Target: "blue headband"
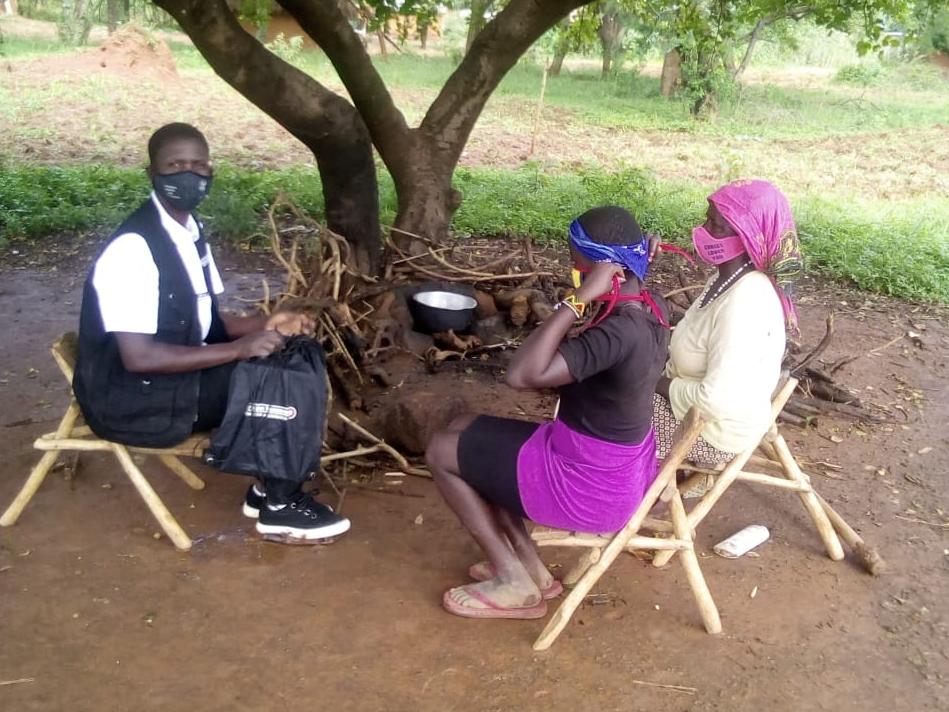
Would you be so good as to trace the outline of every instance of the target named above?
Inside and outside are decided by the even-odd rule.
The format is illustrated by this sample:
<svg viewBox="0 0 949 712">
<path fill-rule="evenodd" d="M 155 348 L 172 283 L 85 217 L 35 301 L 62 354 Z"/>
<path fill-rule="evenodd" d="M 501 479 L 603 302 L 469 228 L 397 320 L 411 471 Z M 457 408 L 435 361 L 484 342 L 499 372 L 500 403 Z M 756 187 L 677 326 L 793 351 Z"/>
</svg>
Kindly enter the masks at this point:
<svg viewBox="0 0 949 712">
<path fill-rule="evenodd" d="M 648 251 L 648 239 L 644 236 L 641 241 L 628 245 L 613 245 L 603 244 L 593 241 L 585 231 L 579 220 L 574 220 L 569 226 L 569 236 L 571 244 L 580 254 L 594 262 L 609 262 L 621 265 L 627 270 L 633 272 L 641 281 L 645 281 L 645 277 L 649 266 Z"/>
</svg>

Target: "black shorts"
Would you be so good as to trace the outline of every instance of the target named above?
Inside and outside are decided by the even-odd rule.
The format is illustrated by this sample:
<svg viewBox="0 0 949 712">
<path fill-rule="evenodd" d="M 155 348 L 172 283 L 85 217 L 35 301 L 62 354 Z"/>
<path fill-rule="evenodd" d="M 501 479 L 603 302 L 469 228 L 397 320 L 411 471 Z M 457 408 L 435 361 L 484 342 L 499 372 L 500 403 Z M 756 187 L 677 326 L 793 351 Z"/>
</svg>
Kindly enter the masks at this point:
<svg viewBox="0 0 949 712">
<path fill-rule="evenodd" d="M 479 416 L 460 434 L 457 455 L 461 477 L 489 503 L 502 507 L 516 515 L 526 517 L 518 489 L 517 466 L 519 450 L 538 428 L 540 424 L 525 421 L 489 416 Z"/>
</svg>

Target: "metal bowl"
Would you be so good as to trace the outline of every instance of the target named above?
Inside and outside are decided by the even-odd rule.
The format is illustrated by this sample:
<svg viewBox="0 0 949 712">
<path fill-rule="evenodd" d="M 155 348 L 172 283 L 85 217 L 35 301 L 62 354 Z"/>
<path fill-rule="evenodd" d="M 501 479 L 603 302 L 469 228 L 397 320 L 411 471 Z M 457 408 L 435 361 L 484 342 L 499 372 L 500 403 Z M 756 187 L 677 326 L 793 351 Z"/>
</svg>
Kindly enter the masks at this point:
<svg viewBox="0 0 949 712">
<path fill-rule="evenodd" d="M 463 294 L 439 290 L 426 290 L 415 293 L 409 300 L 409 308 L 413 318 L 416 330 L 425 333 L 435 333 L 450 330 L 463 333 L 470 327 L 474 319 L 477 302 L 474 298 Z"/>
</svg>

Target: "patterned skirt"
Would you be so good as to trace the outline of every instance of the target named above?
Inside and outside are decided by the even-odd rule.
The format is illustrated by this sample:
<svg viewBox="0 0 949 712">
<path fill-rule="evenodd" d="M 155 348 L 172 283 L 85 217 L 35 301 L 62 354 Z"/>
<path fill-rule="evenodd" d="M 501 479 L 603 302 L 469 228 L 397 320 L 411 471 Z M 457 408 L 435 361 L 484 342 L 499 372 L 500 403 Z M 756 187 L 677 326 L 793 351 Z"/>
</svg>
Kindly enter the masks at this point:
<svg viewBox="0 0 949 712">
<path fill-rule="evenodd" d="M 656 436 L 656 456 L 660 461 L 665 458 L 671 448 L 675 431 L 679 423 L 674 414 L 668 400 L 658 394 L 653 395 L 653 415 L 652 422 Z M 731 460 L 736 454 L 720 450 L 710 445 L 704 438 L 700 437 L 693 446 L 686 459 L 694 464 L 704 467 L 713 467 L 717 464 Z"/>
</svg>

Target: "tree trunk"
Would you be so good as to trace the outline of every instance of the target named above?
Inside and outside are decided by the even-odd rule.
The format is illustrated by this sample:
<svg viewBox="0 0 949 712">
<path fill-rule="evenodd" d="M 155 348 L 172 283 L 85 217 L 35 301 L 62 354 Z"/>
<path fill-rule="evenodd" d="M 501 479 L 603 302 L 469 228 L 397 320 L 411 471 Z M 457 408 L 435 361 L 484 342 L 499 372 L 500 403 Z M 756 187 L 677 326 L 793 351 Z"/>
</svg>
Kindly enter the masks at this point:
<svg viewBox="0 0 949 712">
<path fill-rule="evenodd" d="M 608 78 L 613 70 L 613 62 L 620 44 L 620 40 L 623 29 L 618 10 L 609 10 L 603 14 L 598 32 L 602 53 L 602 78 Z"/>
<path fill-rule="evenodd" d="M 427 45 L 430 27 L 428 23 L 424 23 L 419 26 L 418 30 L 420 45 L 423 50 L 427 49 Z"/>
<path fill-rule="evenodd" d="M 415 235 L 429 239 L 444 239 L 453 216 L 461 203 L 462 194 L 451 186 L 455 162 L 451 157 L 439 153 L 435 143 L 421 129 L 412 129 L 408 149 L 392 167 L 393 177 L 398 188 L 398 211 L 395 227 L 412 235 L 398 234 L 399 241 L 414 253 L 424 248 L 422 243 L 413 237 Z"/>
<path fill-rule="evenodd" d="M 380 235 L 378 190 L 371 138 L 359 114 L 347 100 L 322 86 L 311 77 L 275 56 L 241 28 L 236 18 L 223 0 L 153 0 L 174 17 L 218 75 L 253 103 L 267 113 L 312 151 L 318 165 L 325 203 L 325 217 L 329 228 L 342 235 L 353 245 L 361 268 L 375 273 L 380 266 Z"/>
<path fill-rule="evenodd" d="M 559 76 L 562 70 L 563 63 L 569 51 L 571 42 L 569 37 L 566 33 L 570 23 L 569 17 L 560 23 L 557 29 L 557 36 L 554 45 L 554 50 L 550 66 L 548 72 L 549 76 Z"/>
<path fill-rule="evenodd" d="M 466 40 L 465 51 L 466 55 L 470 50 L 475 38 L 482 31 L 486 24 L 485 14 L 492 6 L 494 0 L 471 0 L 470 7 L 470 13 Z"/>
<path fill-rule="evenodd" d="M 0 7 L 3 11 L 3 14 L 10 15 L 18 15 L 17 0 L 3 0 L 0 3 Z"/>
<path fill-rule="evenodd" d="M 60 39 L 67 45 L 78 46 L 87 42 L 91 28 L 91 21 L 88 15 L 88 0 L 63 0 L 61 7 L 61 20 L 58 27 Z"/>
<path fill-rule="evenodd" d="M 451 217 L 460 203 L 461 195 L 451 187 L 452 174 L 473 128 L 488 99 L 501 80 L 522 55 L 545 31 L 581 4 L 584 0 L 511 0 L 498 15 L 477 34 L 464 58 L 448 79 L 416 129 L 410 128 L 369 56 L 361 47 L 352 29 L 333 0 L 281 0 L 281 4 L 325 52 L 368 127 L 375 146 L 393 177 L 400 203 L 395 227 L 439 240 L 447 235 Z"/>
<path fill-rule="evenodd" d="M 388 52 L 386 42 L 385 33 L 384 29 L 379 29 L 376 34 L 379 46 L 379 50 L 380 56 L 386 57 Z"/>
<path fill-rule="evenodd" d="M 120 20 L 121 6 L 122 0 L 107 0 L 107 28 L 110 35 L 117 29 Z"/>
<path fill-rule="evenodd" d="M 566 49 L 562 49 L 557 47 L 552 58 L 548 73 L 551 76 L 558 76 L 562 73 L 563 64 L 568 53 Z"/>
<path fill-rule="evenodd" d="M 765 20 L 759 20 L 748 38 L 748 44 L 740 65 L 732 73 L 734 80 L 739 80 L 749 65 L 756 45 L 760 37 L 761 32 L 765 28 L 766 24 Z"/>
<path fill-rule="evenodd" d="M 674 47 L 665 54 L 661 74 L 661 92 L 662 96 L 669 98 L 675 95 L 682 83 L 681 53 L 678 47 Z"/>
</svg>

